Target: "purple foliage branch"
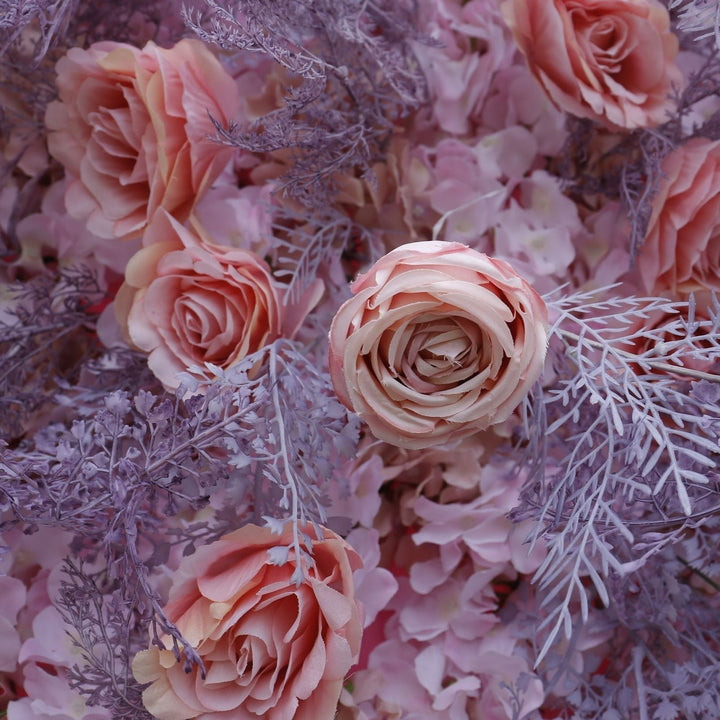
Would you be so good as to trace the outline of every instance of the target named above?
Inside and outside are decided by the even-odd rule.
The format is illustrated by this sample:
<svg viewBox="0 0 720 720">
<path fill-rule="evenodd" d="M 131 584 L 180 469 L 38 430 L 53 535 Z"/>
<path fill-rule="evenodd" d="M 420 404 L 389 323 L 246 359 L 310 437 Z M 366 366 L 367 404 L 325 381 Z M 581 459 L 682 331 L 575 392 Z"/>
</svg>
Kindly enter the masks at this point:
<svg viewBox="0 0 720 720">
<path fill-rule="evenodd" d="M 158 33 L 169 34 L 168 39 L 177 36 L 182 27 L 178 5 L 172 0 L 127 0 L 121 3 L 100 4 L 91 0 L 0 0 L 0 58 L 8 54 L 24 57 L 37 67 L 49 53 L 52 61 L 57 55 L 49 52 L 55 48 L 63 49 L 83 43 L 87 45 L 102 39 L 139 42 L 156 37 Z"/>
<path fill-rule="evenodd" d="M 559 643 L 550 648 L 539 669 L 547 692 L 551 694 L 558 684 L 572 685 L 573 691 L 561 697 L 557 695 L 546 706 L 558 717 L 580 720 L 639 718 L 674 719 L 678 717 L 709 720 L 718 716 L 720 708 L 715 690 L 720 674 L 718 651 L 719 617 L 707 594 L 716 590 L 711 586 L 697 582 L 698 576 L 676 557 L 676 548 L 666 547 L 651 558 L 636 572 L 627 576 L 613 575 L 606 580 L 613 603 L 610 607 L 592 616 L 588 624 L 575 620 L 566 644 Z M 593 654 L 591 647 L 593 634 L 605 639 L 606 649 L 603 655 Z M 573 654 L 584 648 L 582 668 L 573 663 Z M 599 607 L 600 599 L 588 588 L 591 603 Z M 542 615 L 537 615 L 534 622 L 542 622 Z"/>
<path fill-rule="evenodd" d="M 174 546 L 186 553 L 245 523 L 265 518 L 273 526 L 293 522 L 294 532 L 292 547 L 309 562 L 311 547 L 301 528 L 308 522 L 327 522 L 323 492 L 339 481 L 335 468 L 355 451 L 359 427 L 332 394 L 327 377 L 315 369 L 302 348 L 280 340 L 226 371 L 208 365 L 202 393 L 186 396 L 199 382 L 191 376 L 175 397 L 142 389 L 132 393 L 121 391 L 95 397 L 97 406 L 72 422 L 51 423 L 15 447 L 4 446 L 0 452 L 0 529 L 19 524 L 28 531 L 45 524 L 74 533 L 73 549 L 79 561 L 68 561 L 61 605 L 67 620 L 81 631 L 76 640 L 82 646 L 86 662 L 75 670 L 75 683 L 94 700 L 112 709 L 115 717 L 131 718 L 138 692 L 128 670 L 129 659 L 147 640 L 148 627 L 153 642 L 164 647 L 169 641 L 179 661 L 200 663 L 196 653 L 163 611 L 163 599 L 153 590 L 152 575 L 166 562 Z M 186 520 L 207 504 L 212 494 L 222 498 L 224 508 L 205 520 Z M 123 639 L 122 630 L 132 619 L 130 635 Z"/>
<path fill-rule="evenodd" d="M 595 209 L 594 198 L 600 195 L 621 202 L 629 222 L 629 233 L 628 244 L 632 261 L 635 257 L 643 242 L 652 212 L 652 202 L 662 176 L 661 164 L 666 155 L 676 147 L 681 140 L 675 119 L 657 128 L 636 130 L 625 135 L 607 150 L 598 155 L 591 151 L 597 144 L 597 136 L 606 132 L 590 120 L 568 117 L 566 121 L 568 136 L 555 169 L 566 192 L 581 206 L 586 206 L 591 211 Z M 715 80 L 720 84 L 720 74 Z"/>
<path fill-rule="evenodd" d="M 65 562 L 64 577 L 56 605 L 66 623 L 73 628 L 72 640 L 83 653 L 83 664 L 74 666 L 67 674 L 71 687 L 81 692 L 88 705 L 105 707 L 111 710 L 113 718 L 119 720 L 151 720 L 152 716 L 146 711 L 142 703 L 142 688 L 132 677 L 130 666 L 136 652 L 145 648 L 137 631 L 138 613 L 132 601 L 113 588 L 104 572 L 88 572 L 70 558 Z"/>
<path fill-rule="evenodd" d="M 38 32 L 33 49 L 34 61 L 39 62 L 47 53 L 53 43 L 64 36 L 71 18 L 78 4 L 78 0 L 0 0 L 0 58 L 4 55 L 13 44 L 20 39 L 24 32 L 31 27 Z"/>
<path fill-rule="evenodd" d="M 283 106 L 246 126 L 217 127 L 219 141 L 257 152 L 288 150 L 292 153 L 283 189 L 307 207 L 316 207 L 335 193 L 335 176 L 340 172 L 371 176 L 370 165 L 380 154 L 397 121 L 419 106 L 426 96 L 426 82 L 412 51 L 412 42 L 432 42 L 420 34 L 414 23 L 413 2 L 392 0 L 241 0 L 231 3 L 206 0 L 207 12 L 184 10 L 188 24 L 202 39 L 228 50 L 243 50 L 265 53 L 277 62 L 288 79 Z"/>
<path fill-rule="evenodd" d="M 360 421 L 336 400 L 327 374 L 317 368 L 309 348 L 301 348 L 286 340 L 280 340 L 257 354 L 265 356 L 262 376 L 256 381 L 250 380 L 256 373 L 257 358 L 224 371 L 211 365 L 190 369 L 196 376 L 202 374 L 216 386 L 232 387 L 238 384 L 254 387 L 253 398 L 258 402 L 231 426 L 234 434 L 225 441 L 229 464 L 238 469 L 249 471 L 254 479 L 253 506 L 253 522 L 263 520 L 279 534 L 289 519 L 293 527 L 292 543 L 286 548 L 275 548 L 274 560 L 283 565 L 291 551 L 312 565 L 312 541 L 301 529 L 309 523 L 328 524 L 326 507 L 331 489 L 336 492 L 345 484 L 345 478 L 338 475 L 338 468 L 353 455 L 359 439 Z M 303 578 L 303 565 L 299 562 L 293 580 L 299 583 Z M 188 374 L 185 378 L 187 388 L 192 389 L 197 380 Z"/>
<path fill-rule="evenodd" d="M 346 261 L 348 279 L 354 278 L 358 266 L 368 267 L 385 252 L 380 239 L 373 231 L 354 222 L 344 213 L 332 207 L 319 208 L 315 211 L 284 205 L 276 208 L 273 218 L 273 243 L 268 255 L 274 274 L 286 287 L 287 303 L 298 303 L 302 294 L 321 274 L 326 272 L 332 258 Z M 347 282 L 340 291 L 347 293 Z"/>
<path fill-rule="evenodd" d="M 68 388 L 79 383 L 85 362 L 94 354 L 98 355 L 98 344 L 94 333 L 97 314 L 92 308 L 108 298 L 92 271 L 83 267 L 64 269 L 61 273 L 49 272 L 35 277 L 27 282 L 8 287 L 5 307 L 0 318 L 0 439 L 10 440 L 21 436 L 34 414 L 51 405 L 61 406 L 65 404 L 59 398 L 61 388 Z M 107 379 L 118 379 L 111 372 Z"/>
<path fill-rule="evenodd" d="M 680 31 L 693 35 L 696 41 L 712 38 L 716 48 L 720 49 L 720 2 L 716 0 L 669 0 L 668 5 L 669 10 L 673 11 L 676 18 L 675 25 Z"/>
<path fill-rule="evenodd" d="M 604 621 L 616 625 L 642 674 L 605 674 L 611 696 L 632 685 L 633 703 L 664 702 L 662 694 L 673 687 L 667 676 L 682 647 L 699 663 L 703 655 L 717 658 L 717 636 L 703 634 L 708 626 L 704 596 L 689 587 L 689 576 L 711 576 L 716 564 L 715 517 L 720 506 L 720 307 L 716 298 L 707 318 L 696 316 L 694 302 L 675 303 L 663 298 L 613 298 L 598 300 L 594 292 L 548 300 L 553 320 L 549 350 L 552 379 L 544 389 L 538 386 L 525 405 L 525 430 L 519 444 L 525 449 L 520 463 L 527 478 L 515 519 L 532 519 L 537 523 L 528 541 L 545 543 L 548 554 L 533 579 L 539 594 L 537 663 L 551 668 L 547 683 L 567 672 L 572 643 L 585 631 L 596 607 L 604 606 Z M 687 588 L 672 595 L 646 591 L 661 566 L 672 569 L 672 583 Z M 636 685 L 657 664 L 665 672 L 653 693 Z M 697 635 L 679 633 L 676 628 L 696 622 Z M 637 596 L 637 614 L 631 618 L 627 598 Z M 694 537 L 693 553 L 682 545 Z M 584 673 L 586 683 L 602 682 Z"/>
</svg>

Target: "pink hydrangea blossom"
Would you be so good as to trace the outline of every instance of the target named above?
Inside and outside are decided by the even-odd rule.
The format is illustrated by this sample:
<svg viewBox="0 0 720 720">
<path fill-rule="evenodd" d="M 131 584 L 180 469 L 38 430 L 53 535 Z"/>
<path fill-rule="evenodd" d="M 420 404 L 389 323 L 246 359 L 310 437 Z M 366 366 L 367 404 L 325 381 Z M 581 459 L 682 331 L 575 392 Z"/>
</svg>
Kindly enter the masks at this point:
<svg viewBox="0 0 720 720">
<path fill-rule="evenodd" d="M 21 644 L 20 636 L 17 630 L 17 617 L 20 610 L 24 607 L 26 600 L 26 589 L 24 584 L 16 578 L 5 575 L 0 575 L 0 596 L 2 600 L 0 607 L 0 673 L 14 672 L 17 668 L 18 660 Z"/>
<path fill-rule="evenodd" d="M 421 3 L 423 30 L 440 45 L 417 44 L 415 51 L 427 79 L 436 122 L 442 130 L 452 134 L 461 135 L 470 133 L 496 71 L 510 62 L 514 48 L 496 3 L 486 0 L 473 0 L 462 4 L 452 0 Z"/>
<path fill-rule="evenodd" d="M 356 599 L 361 603 L 364 610 L 364 627 L 371 625 L 375 620 L 379 612 L 385 608 L 398 589 L 397 581 L 389 570 L 379 566 L 380 558 L 379 534 L 376 529 L 356 528 L 346 538 L 347 543 L 356 550 L 363 562 L 362 566 L 354 571 L 353 578 Z"/>
<path fill-rule="evenodd" d="M 42 256 L 50 252 L 56 257 L 60 267 L 85 266 L 97 270 L 100 283 L 105 281 L 105 269 L 111 270 L 117 275 L 123 276 L 128 260 L 139 247 L 139 241 L 130 241 L 126 243 L 109 242 L 96 236 L 86 228 L 84 223 L 67 214 L 64 199 L 68 182 L 64 179 L 53 184 L 46 192 L 42 202 L 41 212 L 28 215 L 18 223 L 16 230 L 22 253 L 15 264 L 34 271 L 42 270 Z"/>
<path fill-rule="evenodd" d="M 532 134 L 542 155 L 554 155 L 560 152 L 567 135 L 565 128 L 565 115 L 553 105 L 528 71 L 524 63 L 517 63 L 509 67 L 498 71 L 490 93 L 482 108 L 481 117 L 481 133 L 493 132 L 517 125 L 527 128 Z"/>
<path fill-rule="evenodd" d="M 60 614 L 52 603 L 58 596 L 63 557 L 69 553 L 70 534 L 42 526 L 37 532 L 28 535 L 12 530 L 3 536 L 10 549 L 0 564 L 8 574 L 0 577 L 0 595 L 3 599 L 0 605 L 0 672 L 15 669 L 12 682 L 22 696 L 10 697 L 7 706 L 7 720 L 109 720 L 110 714 L 105 708 L 91 707 L 77 690 L 72 689 L 65 675 L 67 669 L 81 660 L 80 651 L 74 642 Z M 4 621 L 12 621 L 14 635 L 8 634 Z M 4 687 L 3 678 L 0 673 L 0 687 Z M 12 667 L 7 667 L 9 657 Z"/>
<path fill-rule="evenodd" d="M 218 184 L 207 191 L 194 210 L 193 215 L 193 223 L 201 230 L 202 234 L 217 244 L 251 251 L 261 257 L 266 257 L 273 242 L 271 202 L 274 189 L 271 183 L 260 186 L 251 185 L 241 188 L 231 184 Z"/>
<path fill-rule="evenodd" d="M 549 276 L 562 277 L 575 257 L 574 238 L 582 233 L 583 229 L 575 203 L 564 195 L 556 178 L 543 170 L 534 170 L 529 177 L 520 180 L 507 207 L 500 212 L 496 220 L 494 246 L 494 254 L 510 261 L 543 290 L 554 288 L 558 282 Z"/>
</svg>

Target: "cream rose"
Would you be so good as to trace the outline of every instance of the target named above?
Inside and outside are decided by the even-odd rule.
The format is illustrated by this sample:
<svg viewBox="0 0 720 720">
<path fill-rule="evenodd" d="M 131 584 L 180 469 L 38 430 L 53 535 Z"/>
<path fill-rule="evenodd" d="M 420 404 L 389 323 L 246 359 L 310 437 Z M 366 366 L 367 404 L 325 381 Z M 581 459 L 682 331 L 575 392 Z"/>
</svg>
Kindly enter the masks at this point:
<svg viewBox="0 0 720 720">
<path fill-rule="evenodd" d="M 720 291 L 720 142 L 701 138 L 695 138 L 680 146 L 665 158 L 661 167 L 663 177 L 653 203 L 653 210 L 644 242 L 637 259 L 637 264 L 647 292 L 682 294 L 707 290 Z"/>
<path fill-rule="evenodd" d="M 88 229 L 100 238 L 138 238 L 158 208 L 163 208 L 184 221 L 197 200 L 220 173 L 232 155 L 232 149 L 208 139 L 215 129 L 208 115 L 225 124 L 239 113 L 239 95 L 234 81 L 202 42 L 185 38 L 168 50 L 149 43 L 142 50 L 116 42 L 99 42 L 87 49 L 73 48 L 56 64 L 59 100 L 49 104 L 46 114 L 49 150 L 73 176 L 65 198 L 69 214 L 87 222 Z"/>
<path fill-rule="evenodd" d="M 406 244 L 387 254 L 350 286 L 355 296 L 344 303 L 335 316 L 330 331 L 329 371 L 338 397 L 365 420 L 376 437 L 398 446 L 417 449 L 455 440 L 508 419 L 540 374 L 546 353 L 547 309 L 539 295 L 507 264 L 458 243 L 429 241 Z"/>
<path fill-rule="evenodd" d="M 553 101 L 563 110 L 577 116 L 594 119 L 613 129 L 622 128 L 629 129 L 656 125 L 668 119 L 675 108 L 670 94 L 682 85 L 682 74 L 674 63 L 680 43 L 671 32 L 668 11 L 656 0 L 507 0 L 500 8 L 531 71 Z"/>
<path fill-rule="evenodd" d="M 208 363 L 227 368 L 280 337 L 291 337 L 324 288 L 319 280 L 293 305 L 284 305 L 284 289 L 272 276 L 268 265 L 254 253 L 245 250 L 203 242 L 201 238 L 161 209 L 148 227 L 144 240 L 148 244 L 129 259 L 124 282 L 115 299 L 115 313 L 127 339 L 134 347 L 149 353 L 148 365 L 168 390 L 178 387 L 177 374 L 193 366 Z"/>
<path fill-rule="evenodd" d="M 313 538 L 313 565 L 305 570 L 305 580 L 298 585 L 291 577 L 299 561 L 291 550 L 287 563 L 275 566 L 268 551 L 292 543 L 292 528 L 289 524 L 280 537 L 266 528 L 247 525 L 185 558 L 174 576 L 166 613 L 201 657 L 207 670 L 204 680 L 197 665 L 188 674 L 170 651 L 153 647 L 136 654 L 132 668 L 137 681 L 150 684 L 143 694 L 143 702 L 150 713 L 161 720 L 258 720 L 332 720 L 345 676 L 358 657 L 362 631 L 361 615 L 354 597 L 352 571 L 362 566 L 358 554 L 338 536 L 326 529 L 319 538 L 310 526 L 303 531 Z"/>
</svg>

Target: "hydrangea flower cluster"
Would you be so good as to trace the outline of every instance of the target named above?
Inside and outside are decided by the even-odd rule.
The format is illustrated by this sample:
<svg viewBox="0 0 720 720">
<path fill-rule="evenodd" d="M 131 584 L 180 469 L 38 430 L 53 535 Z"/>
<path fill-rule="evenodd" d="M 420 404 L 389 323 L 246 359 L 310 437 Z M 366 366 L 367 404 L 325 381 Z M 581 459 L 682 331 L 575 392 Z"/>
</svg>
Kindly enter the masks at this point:
<svg viewBox="0 0 720 720">
<path fill-rule="evenodd" d="M 186 8 L 173 0 L 122 3 L 35 0 L 0 7 L 0 569 L 0 718 L 11 720 L 291 720 L 531 720 L 708 719 L 720 717 L 720 523 L 720 184 L 720 74 L 712 3 L 651 0 L 307 0 L 204 0 Z"/>
</svg>

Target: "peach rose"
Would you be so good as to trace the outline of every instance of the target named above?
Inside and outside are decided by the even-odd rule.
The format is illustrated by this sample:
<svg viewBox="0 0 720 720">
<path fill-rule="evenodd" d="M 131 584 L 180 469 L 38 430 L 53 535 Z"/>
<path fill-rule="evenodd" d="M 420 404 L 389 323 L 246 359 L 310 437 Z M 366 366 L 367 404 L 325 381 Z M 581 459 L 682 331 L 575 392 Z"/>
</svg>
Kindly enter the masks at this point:
<svg viewBox="0 0 720 720">
<path fill-rule="evenodd" d="M 139 238 L 157 208 L 163 208 L 184 221 L 197 200 L 220 173 L 232 155 L 232 149 L 207 139 L 215 131 L 208 115 L 225 124 L 239 112 L 238 91 L 233 80 L 201 41 L 184 39 L 168 50 L 149 42 L 143 50 L 115 42 L 98 42 L 86 50 L 73 47 L 56 65 L 60 101 L 50 103 L 46 113 L 49 150 L 74 177 L 65 197 L 69 214 L 86 221 L 89 230 L 101 238 Z"/>
<path fill-rule="evenodd" d="M 576 116 L 594 119 L 613 129 L 653 126 L 665 121 L 675 108 L 670 94 L 682 84 L 682 74 L 673 62 L 680 44 L 670 30 L 668 11 L 656 0 L 506 0 L 501 9 L 520 49 L 524 53 L 531 71 L 557 106 Z"/>
<path fill-rule="evenodd" d="M 638 267 L 645 289 L 654 293 L 670 292 L 674 294 L 695 292 L 705 290 L 720 290 L 720 141 L 712 141 L 702 138 L 695 138 L 680 146 L 665 158 L 661 166 L 663 177 L 653 203 L 653 209 L 644 243 L 637 258 Z"/>
<path fill-rule="evenodd" d="M 305 580 L 297 584 L 292 576 L 299 561 L 291 550 L 286 564 L 274 564 L 268 551 L 292 543 L 292 526 L 288 524 L 280 537 L 266 528 L 247 525 L 185 558 L 174 576 L 166 613 L 201 657 L 207 670 L 204 680 L 197 665 L 188 674 L 170 650 L 160 650 L 154 646 L 137 654 L 132 666 L 137 681 L 152 684 L 142 693 L 146 709 L 160 720 L 258 720 L 330 720 L 334 717 L 344 678 L 358 657 L 362 631 L 361 615 L 354 597 L 352 571 L 362 566 L 358 554 L 338 536 L 326 529 L 319 539 L 310 525 L 303 530 L 313 538 L 313 565 L 305 570 Z"/>
<path fill-rule="evenodd" d="M 350 286 L 355 296 L 344 303 L 335 316 L 330 331 L 330 374 L 338 397 L 365 420 L 376 437 L 398 446 L 418 449 L 464 437 L 507 419 L 540 375 L 546 352 L 547 309 L 539 295 L 507 264 L 458 243 L 429 241 L 407 244 L 390 252 Z"/>
<path fill-rule="evenodd" d="M 190 366 L 208 363 L 227 368 L 280 337 L 292 336 L 307 312 L 317 301 L 323 288 L 320 280 L 294 305 L 285 307 L 283 289 L 272 277 L 269 266 L 254 253 L 240 249 L 206 243 L 164 211 L 160 210 L 149 226 L 144 239 L 147 244 L 129 260 L 124 282 L 115 299 L 115 312 L 128 341 L 137 348 L 149 353 L 148 365 L 168 390 L 178 387 L 177 373 L 188 370 Z"/>
</svg>

